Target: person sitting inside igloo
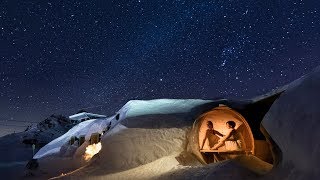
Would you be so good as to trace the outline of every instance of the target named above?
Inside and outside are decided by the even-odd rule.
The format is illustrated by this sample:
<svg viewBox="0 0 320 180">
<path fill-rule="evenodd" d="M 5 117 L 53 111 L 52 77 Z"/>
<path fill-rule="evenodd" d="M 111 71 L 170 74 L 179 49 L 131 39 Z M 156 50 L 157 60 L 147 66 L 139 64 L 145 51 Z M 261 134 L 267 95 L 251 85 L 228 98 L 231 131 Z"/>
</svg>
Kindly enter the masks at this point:
<svg viewBox="0 0 320 180">
<path fill-rule="evenodd" d="M 236 124 L 235 122 L 230 120 L 226 122 L 226 126 L 228 130 L 226 135 L 221 138 L 217 144 L 216 144 L 211 148 L 209 149 L 214 150 L 215 150 L 224 145 L 226 150 L 234 151 L 238 150 L 242 150 L 242 148 L 241 143 L 242 145 L 241 138 L 239 133 L 235 128 Z"/>
<path fill-rule="evenodd" d="M 207 127 L 208 129 L 206 131 L 205 137 L 203 138 L 202 143 L 200 147 L 200 149 L 203 149 L 204 145 L 206 140 L 208 140 L 209 144 L 209 147 L 213 147 L 214 145 L 218 143 L 220 138 L 224 135 L 214 129 L 213 127 L 213 123 L 211 121 L 207 121 Z"/>
</svg>

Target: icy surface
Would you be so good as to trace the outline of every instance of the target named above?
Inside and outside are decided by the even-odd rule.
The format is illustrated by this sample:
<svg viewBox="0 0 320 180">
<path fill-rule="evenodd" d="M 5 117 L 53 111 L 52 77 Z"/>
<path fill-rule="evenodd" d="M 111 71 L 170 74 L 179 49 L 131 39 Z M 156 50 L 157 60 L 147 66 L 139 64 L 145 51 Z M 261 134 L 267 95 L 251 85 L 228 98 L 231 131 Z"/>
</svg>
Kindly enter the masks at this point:
<svg viewBox="0 0 320 180">
<path fill-rule="evenodd" d="M 143 115 L 154 114 L 167 114 L 180 113 L 184 113 L 188 112 L 193 108 L 195 107 L 212 101 L 208 100 L 194 99 L 188 99 L 184 100 L 180 99 L 157 99 L 153 100 L 149 100 L 147 101 L 139 100 L 132 100 L 130 101 L 125 105 L 123 110 L 128 109 L 127 116 L 127 117 L 131 117 Z"/>
</svg>

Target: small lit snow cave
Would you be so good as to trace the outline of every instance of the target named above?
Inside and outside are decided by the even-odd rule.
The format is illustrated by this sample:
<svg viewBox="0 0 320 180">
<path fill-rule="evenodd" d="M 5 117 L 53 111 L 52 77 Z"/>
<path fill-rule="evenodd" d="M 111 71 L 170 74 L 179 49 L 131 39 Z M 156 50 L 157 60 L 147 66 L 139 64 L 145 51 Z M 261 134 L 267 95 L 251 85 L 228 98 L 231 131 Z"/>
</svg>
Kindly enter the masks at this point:
<svg viewBox="0 0 320 180">
<path fill-rule="evenodd" d="M 254 140 L 252 132 L 248 124 L 243 116 L 234 110 L 224 105 L 219 105 L 221 106 L 215 108 L 210 111 L 203 114 L 195 121 L 194 127 L 199 130 L 198 139 L 199 137 L 199 146 L 201 146 L 202 141 L 205 140 L 204 148 L 200 150 L 202 155 L 206 162 L 211 162 L 215 159 L 209 158 L 216 154 L 221 154 L 222 158 L 227 158 L 226 156 L 237 154 L 254 154 Z M 236 150 L 230 150 L 224 145 L 215 150 L 210 149 L 214 144 L 218 143 L 219 137 L 213 134 L 210 136 L 206 137 L 207 123 L 210 120 L 213 124 L 213 129 L 219 132 L 224 135 L 227 134 L 226 121 L 234 121 L 236 125 L 235 129 L 239 135 L 237 140 L 242 149 Z"/>
<path fill-rule="evenodd" d="M 204 163 L 211 163 L 223 160 L 230 159 L 234 158 L 240 155 L 253 155 L 258 157 L 263 160 L 267 161 L 272 158 L 271 153 L 265 140 L 261 140 L 255 139 L 253 134 L 252 129 L 243 115 L 242 115 L 237 111 L 223 104 L 219 104 L 218 106 L 198 116 L 194 122 L 191 134 L 192 134 L 194 144 L 193 147 L 193 152 L 198 151 L 194 154 Z M 239 145 L 239 149 L 235 149 L 231 150 L 227 147 L 225 142 L 221 147 L 216 149 L 212 149 L 213 146 L 219 142 L 219 140 L 223 138 L 229 131 L 226 126 L 226 122 L 231 121 L 235 122 L 235 126 L 234 128 L 237 133 L 237 139 L 235 140 Z M 210 133 L 206 136 L 207 129 L 208 129 L 207 124 L 210 120 L 213 125 L 213 130 L 220 133 L 224 136 Z M 203 141 L 205 142 L 201 150 L 201 148 Z M 254 148 L 258 145 L 258 149 Z"/>
</svg>

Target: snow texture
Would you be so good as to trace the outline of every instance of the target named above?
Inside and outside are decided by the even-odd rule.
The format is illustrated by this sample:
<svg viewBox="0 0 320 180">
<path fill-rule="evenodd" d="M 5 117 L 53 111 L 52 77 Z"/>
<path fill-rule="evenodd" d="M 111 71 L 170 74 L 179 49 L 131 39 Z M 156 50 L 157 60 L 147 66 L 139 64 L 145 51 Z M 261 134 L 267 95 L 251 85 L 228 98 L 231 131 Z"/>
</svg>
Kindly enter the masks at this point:
<svg viewBox="0 0 320 180">
<path fill-rule="evenodd" d="M 95 119 L 91 120 L 88 120 L 81 123 L 80 123 L 72 128 L 66 133 L 50 142 L 42 148 L 35 154 L 33 158 L 36 159 L 44 157 L 48 155 L 59 153 L 61 146 L 62 146 L 68 142 L 72 136 L 74 136 L 78 137 L 82 135 L 85 135 L 86 140 L 89 140 L 91 134 L 97 132 L 102 133 L 102 132 L 106 126 L 107 127 L 110 121 L 110 119 Z"/>
<path fill-rule="evenodd" d="M 181 100 L 183 99 L 156 99 L 154 100 L 147 100 L 149 101 L 141 100 L 132 100 L 125 104 L 125 106 L 120 110 L 128 109 L 127 117 L 131 117 L 144 115 L 155 114 L 165 114 L 182 113 L 186 113 L 190 111 L 193 108 L 200 105 L 210 102 L 212 102 L 211 100 L 191 99 Z"/>
<path fill-rule="evenodd" d="M 285 179 L 317 179 L 320 175 L 320 148 L 319 144 L 320 130 L 320 111 L 319 107 L 320 97 L 320 68 L 316 68 L 312 73 L 289 85 L 288 89 L 276 100 L 263 120 L 262 124 L 282 151 L 282 159 L 279 165 L 274 170 L 270 178 Z"/>
<path fill-rule="evenodd" d="M 147 119 L 148 123 L 142 119 L 135 119 L 134 117 L 156 114 L 160 117 L 160 115 L 186 113 L 192 110 L 196 106 L 210 102 L 212 101 L 207 100 L 197 100 L 199 99 L 192 100 L 160 99 L 155 100 L 144 101 L 140 100 L 132 100 L 127 103 L 119 110 L 117 114 L 108 118 L 100 119 L 88 120 L 81 123 L 72 128 L 68 132 L 61 136 L 55 139 L 48 144 L 42 148 L 35 154 L 34 158 L 38 159 L 46 156 L 54 154 L 59 153 L 61 147 L 68 142 L 72 136 L 76 136 L 85 135 L 85 139 L 89 140 L 92 133 L 102 133 L 111 121 L 111 126 L 110 130 L 112 130 L 116 125 L 120 123 L 139 127 L 143 124 L 156 125 L 153 121 L 155 117 L 150 119 L 150 118 Z M 186 123 L 182 121 L 175 121 L 179 118 L 171 118 L 169 122 L 174 123 L 180 122 L 182 125 Z M 162 123 L 165 125 L 169 124 L 164 121 Z M 114 131 L 111 131 L 106 134 L 114 133 Z M 124 118 L 126 121 L 123 122 Z M 130 119 L 129 121 L 126 120 Z"/>
</svg>

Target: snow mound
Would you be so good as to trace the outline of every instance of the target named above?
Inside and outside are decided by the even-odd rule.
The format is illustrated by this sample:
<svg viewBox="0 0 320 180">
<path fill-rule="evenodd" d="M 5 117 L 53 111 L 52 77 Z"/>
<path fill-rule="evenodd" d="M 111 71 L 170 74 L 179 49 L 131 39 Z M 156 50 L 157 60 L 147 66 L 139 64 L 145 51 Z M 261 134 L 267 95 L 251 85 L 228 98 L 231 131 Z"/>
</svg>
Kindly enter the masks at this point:
<svg viewBox="0 0 320 180">
<path fill-rule="evenodd" d="M 16 162 L 21 162 L 28 161 L 32 158 L 33 154 L 32 145 L 35 144 L 35 152 L 39 150 L 41 147 L 67 132 L 73 125 L 69 120 L 69 119 L 61 115 L 51 115 L 51 116 L 38 123 L 28 127 L 25 131 L 11 134 L 1 137 L 0 138 L 0 154 L 3 154 L 0 157 L 0 163 L 9 164 L 16 164 Z M 0 168 L 0 174 L 6 173 L 4 168 Z"/>
<path fill-rule="evenodd" d="M 33 145 L 31 144 L 36 144 L 40 146 L 48 143 L 54 139 L 62 135 L 68 131 L 73 125 L 69 120 L 69 119 L 61 115 L 51 115 L 51 116 L 42 121 L 37 124 L 32 125 L 27 127 L 27 129 L 22 133 L 20 134 L 23 134 L 23 143 Z"/>
<path fill-rule="evenodd" d="M 211 100 L 191 99 L 156 99 L 154 100 L 132 100 L 125 104 L 124 107 L 119 111 L 121 112 L 127 110 L 126 117 L 132 117 L 144 115 L 157 114 L 169 114 L 186 113 L 190 112 L 192 109 L 200 105 L 202 105 L 206 103 L 212 102 Z"/>
<path fill-rule="evenodd" d="M 177 153 L 183 151 L 186 144 L 186 136 L 187 128 L 183 129 L 174 128 L 154 129 L 128 128 L 122 130 L 115 134 L 107 137 L 103 139 L 102 144 L 103 148 L 100 153 L 100 159 L 98 160 L 102 166 L 104 171 L 116 172 L 118 171 L 125 170 L 149 163 L 158 159 L 162 157 L 167 156 L 173 153 Z"/>
<path fill-rule="evenodd" d="M 102 132 L 106 126 L 107 127 L 110 121 L 110 119 L 91 119 L 93 120 L 88 120 L 81 123 L 80 123 L 72 128 L 66 133 L 50 142 L 42 148 L 35 154 L 33 158 L 36 159 L 41 158 L 45 156 L 54 154 L 59 153 L 60 150 L 62 146 L 68 142 L 72 136 L 76 136 L 78 137 L 82 135 L 85 135 L 85 139 L 89 141 L 91 134 L 97 132 L 102 133 Z"/>
<path fill-rule="evenodd" d="M 320 68 L 316 68 L 314 72 L 303 78 L 303 81 L 300 80 L 288 87 L 288 89 L 276 100 L 263 120 L 262 124 L 282 151 L 282 154 L 277 154 L 282 158 L 280 162 L 272 172 L 271 177 L 279 179 L 317 179 L 320 175 L 320 148 L 319 144 L 320 130 L 320 123 L 319 119 L 320 115 L 319 105 L 320 99 Z"/>
<path fill-rule="evenodd" d="M 191 122 L 190 119 L 180 118 L 182 117 L 175 117 L 179 114 L 185 114 L 190 112 L 193 108 L 206 103 L 213 102 L 208 100 L 192 99 L 188 100 L 174 99 L 157 99 L 155 100 L 132 100 L 126 103 L 117 113 L 117 114 L 105 119 L 99 119 L 89 120 L 81 123 L 72 128 L 68 132 L 52 141 L 39 150 L 35 155 L 34 158 L 38 159 L 46 156 L 58 153 L 63 145 L 67 143 L 72 136 L 76 136 L 85 135 L 85 139 L 89 140 L 92 133 L 100 133 L 104 130 L 109 126 L 111 131 L 115 127 L 120 123 L 121 123 L 129 127 L 149 127 L 156 125 L 157 128 L 162 127 L 173 127 L 178 124 L 182 125 L 186 125 L 186 121 L 187 119 L 189 126 Z M 164 118 L 168 120 L 163 122 L 163 117 L 170 117 L 171 118 Z M 150 116 L 148 117 L 140 118 L 138 116 Z M 156 117 L 158 123 L 154 123 Z M 170 116 L 170 114 L 175 114 L 175 116 Z"/>
<path fill-rule="evenodd" d="M 98 158 L 89 167 L 71 175 L 70 177 L 78 177 L 91 179 L 95 177 L 111 179 L 134 177 L 139 178 L 145 177 L 148 178 L 162 174 L 176 167 L 179 163 L 175 158 L 183 151 L 185 150 L 186 144 L 186 135 L 189 128 L 168 128 L 156 129 L 134 128 L 126 128 L 120 124 L 111 131 L 115 131 L 106 136 L 102 140 L 102 149 L 99 153 Z"/>
<path fill-rule="evenodd" d="M 96 161 L 99 161 L 100 167 L 104 173 L 122 171 L 142 165 L 146 164 L 168 155 L 186 150 L 187 140 L 187 133 L 189 132 L 194 120 L 190 114 L 194 108 L 213 101 L 199 100 L 156 99 L 158 100 L 153 100 L 145 101 L 137 100 L 129 101 L 118 113 L 126 115 L 119 120 L 119 124 L 110 130 L 102 139 L 102 149 L 100 152 L 100 158 Z"/>
<path fill-rule="evenodd" d="M 259 177 L 257 174 L 243 166 L 237 162 L 233 160 L 225 160 L 227 161 L 222 161 L 217 163 L 209 164 L 205 166 L 178 167 L 174 170 L 169 171 L 156 178 L 160 180 L 163 179 L 186 180 L 210 179 L 227 180 L 237 179 L 238 180 L 254 180 L 258 178 Z"/>
</svg>

